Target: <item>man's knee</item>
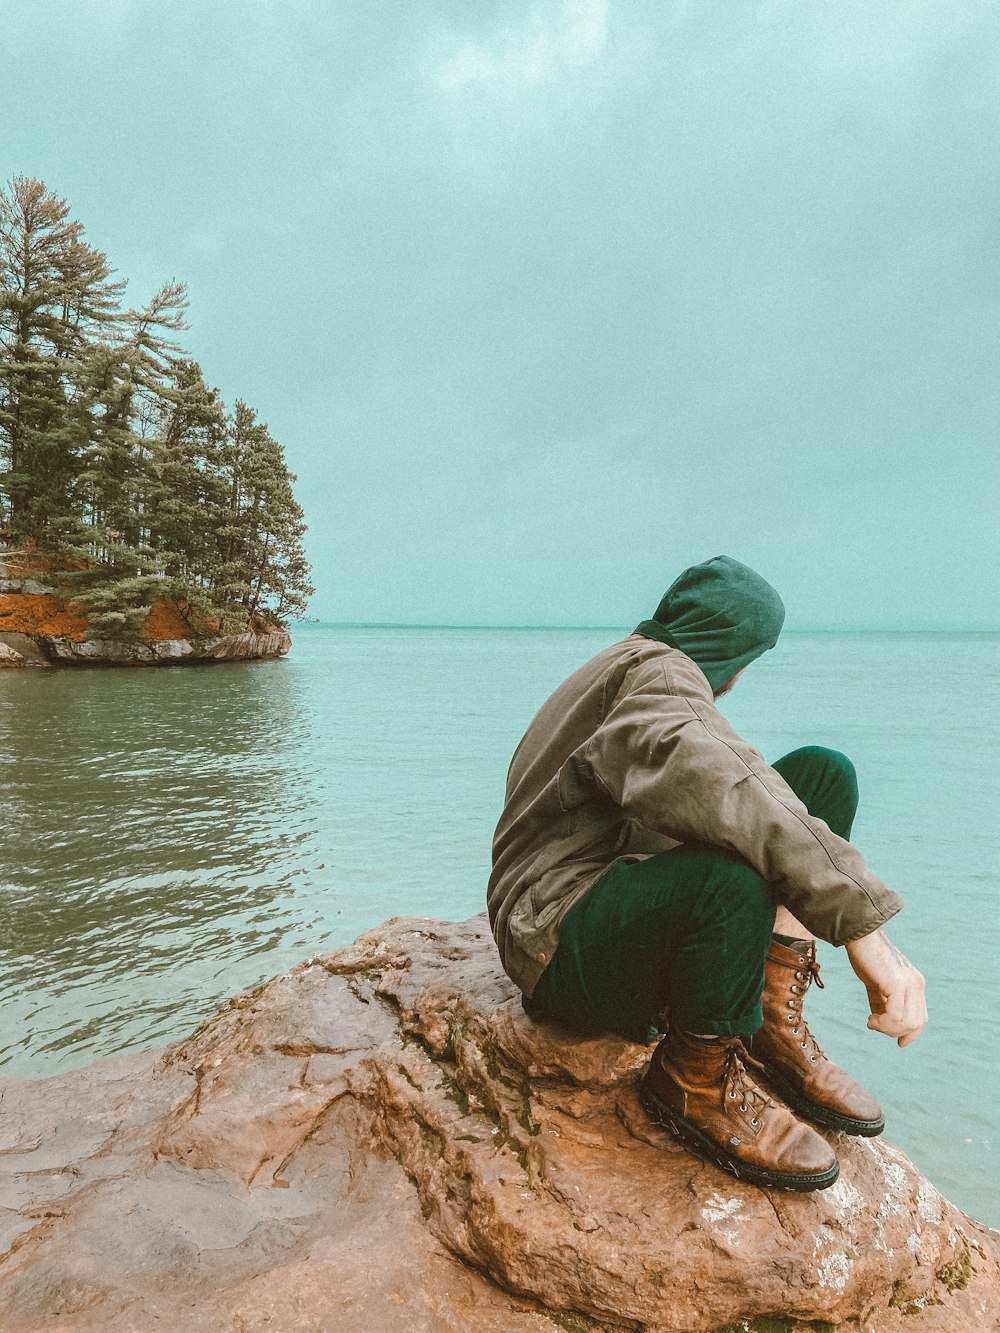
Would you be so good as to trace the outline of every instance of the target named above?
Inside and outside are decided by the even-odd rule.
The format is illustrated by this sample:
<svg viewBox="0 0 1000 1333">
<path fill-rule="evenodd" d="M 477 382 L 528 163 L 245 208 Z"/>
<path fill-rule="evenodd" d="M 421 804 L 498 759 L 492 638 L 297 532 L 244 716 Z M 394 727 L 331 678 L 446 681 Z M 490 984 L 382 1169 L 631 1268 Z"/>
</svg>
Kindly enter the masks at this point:
<svg viewBox="0 0 1000 1333">
<path fill-rule="evenodd" d="M 787 757 L 800 756 L 806 760 L 828 768 L 846 780 L 856 783 L 857 779 L 855 766 L 849 757 L 841 751 L 827 747 L 816 745 L 810 745 L 799 748 Z"/>
<path fill-rule="evenodd" d="M 792 774 L 807 771 L 824 785 L 833 782 L 843 787 L 845 791 L 856 804 L 858 796 L 858 784 L 856 768 L 850 758 L 841 751 L 817 745 L 809 745 L 797 749 L 783 756 L 772 765 L 782 776 L 786 776 L 786 771 Z"/>
</svg>

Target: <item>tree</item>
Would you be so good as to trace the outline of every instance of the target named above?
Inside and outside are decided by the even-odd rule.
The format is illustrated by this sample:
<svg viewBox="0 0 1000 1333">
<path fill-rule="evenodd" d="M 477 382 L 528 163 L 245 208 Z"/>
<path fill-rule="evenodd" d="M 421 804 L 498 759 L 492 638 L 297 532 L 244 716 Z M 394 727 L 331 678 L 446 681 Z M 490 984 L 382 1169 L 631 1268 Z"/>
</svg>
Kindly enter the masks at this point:
<svg viewBox="0 0 1000 1333">
<path fill-rule="evenodd" d="M 18 176 L 0 195 L 0 522 L 25 537 L 76 557 L 80 567 L 66 577 L 71 595 L 89 609 L 92 635 L 118 637 L 137 635 L 156 595 L 167 594 L 235 625 L 259 614 L 279 621 L 303 611 L 312 589 L 302 543 L 305 526 L 281 447 L 243 401 L 231 416 L 195 361 L 183 355 L 175 337 L 183 329 L 187 300 L 183 283 L 168 282 L 140 309 L 121 309 L 125 282 L 113 280 L 107 257 L 84 241 L 81 223 L 69 218 L 69 206 L 38 181 Z"/>
<path fill-rule="evenodd" d="M 116 319 L 124 282 L 113 282 L 106 256 L 83 241 L 83 225 L 68 218 L 69 206 L 37 181 L 16 176 L 8 191 L 0 191 L 0 481 L 6 497 L 5 522 L 27 535 L 45 538 L 72 519 L 71 490 L 89 425 L 82 387 L 92 338 Z"/>
<path fill-rule="evenodd" d="M 226 515 L 226 483 L 221 466 L 223 444 L 226 431 L 225 410 L 217 390 L 208 388 L 198 363 L 183 359 L 175 364 L 173 384 L 165 394 L 159 435 L 152 445 L 152 468 L 157 482 L 151 487 L 147 515 L 151 544 L 158 555 L 167 577 L 191 589 L 211 589 L 217 581 L 219 527 Z"/>
<path fill-rule="evenodd" d="M 227 521 L 220 529 L 221 552 L 219 598 L 231 607 L 238 605 L 252 615 L 264 614 L 281 622 L 290 615 L 303 613 L 313 589 L 309 584 L 309 570 L 302 544 L 305 528 L 303 511 L 295 499 L 292 487 L 295 477 L 288 470 L 282 448 L 246 402 L 238 400 L 228 426 L 224 462 L 228 477 Z"/>
<path fill-rule="evenodd" d="M 121 318 L 116 339 L 95 345 L 91 351 L 86 396 L 91 428 L 76 480 L 77 521 L 64 537 L 68 549 L 87 563 L 71 580 L 75 598 L 91 612 L 90 622 L 93 635 L 111 637 L 136 634 L 155 597 L 167 591 L 164 562 L 155 549 L 152 515 L 163 487 L 157 465 L 162 449 L 161 441 L 145 437 L 151 422 L 173 401 L 177 346 L 171 335 L 184 327 L 183 314 L 187 304 L 184 286 L 173 281 L 161 288 L 143 310 L 126 312 Z"/>
</svg>

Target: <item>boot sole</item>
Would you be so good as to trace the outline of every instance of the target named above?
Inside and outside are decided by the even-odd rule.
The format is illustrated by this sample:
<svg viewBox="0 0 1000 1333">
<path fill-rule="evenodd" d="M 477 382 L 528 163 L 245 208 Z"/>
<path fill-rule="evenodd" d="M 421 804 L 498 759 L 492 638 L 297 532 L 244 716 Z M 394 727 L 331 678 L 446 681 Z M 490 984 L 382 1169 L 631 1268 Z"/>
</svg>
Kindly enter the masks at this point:
<svg viewBox="0 0 1000 1333">
<path fill-rule="evenodd" d="M 667 1128 L 685 1145 L 739 1179 L 758 1186 L 787 1189 L 802 1192 L 811 1192 L 829 1187 L 836 1181 L 840 1170 L 839 1161 L 823 1173 L 799 1174 L 777 1172 L 745 1163 L 728 1154 L 723 1148 L 698 1130 L 693 1124 L 674 1112 L 644 1087 L 640 1094 L 641 1103 L 651 1119 Z"/>
<path fill-rule="evenodd" d="M 846 1116 L 809 1100 L 769 1066 L 762 1063 L 761 1068 L 768 1083 L 786 1105 L 822 1127 L 837 1130 L 853 1136 L 876 1137 L 883 1132 L 885 1125 L 884 1116 L 877 1121 L 866 1121 Z"/>
</svg>

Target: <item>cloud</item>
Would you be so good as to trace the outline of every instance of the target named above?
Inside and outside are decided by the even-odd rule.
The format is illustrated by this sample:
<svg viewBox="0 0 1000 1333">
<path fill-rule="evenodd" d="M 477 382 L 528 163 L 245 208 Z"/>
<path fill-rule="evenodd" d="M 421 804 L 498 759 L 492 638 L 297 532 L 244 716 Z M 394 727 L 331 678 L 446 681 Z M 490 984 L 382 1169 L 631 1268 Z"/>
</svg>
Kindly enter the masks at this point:
<svg viewBox="0 0 1000 1333">
<path fill-rule="evenodd" d="M 565 0 L 556 12 L 550 4 L 533 7 L 526 23 L 506 29 L 490 40 L 467 40 L 437 64 L 433 81 L 441 91 L 452 93 L 475 87 L 501 94 L 551 85 L 568 73 L 593 63 L 602 55 L 607 39 L 608 0 Z"/>
<path fill-rule="evenodd" d="M 780 587 L 799 626 L 995 626 L 995 427 L 1000 411 L 993 329 L 1000 299 L 991 205 L 1000 114 L 990 60 L 998 10 L 984 0 L 931 15 L 932 8 L 762 0 L 744 5 L 604 4 L 604 0 L 400 1 L 392 25 L 377 22 L 369 0 L 286 0 L 282 7 L 172 0 L 170 25 L 152 23 L 139 0 L 106 0 L 120 27 L 96 23 L 98 0 L 0 3 L 7 47 L 18 50 L 0 106 L 0 141 L 19 145 L 16 168 L 40 176 L 65 197 L 139 297 L 173 272 L 189 281 L 193 304 L 188 348 L 229 403 L 246 397 L 286 446 L 308 516 L 319 616 L 351 620 L 619 624 L 660 594 L 670 571 L 724 550 L 759 568 Z M 100 57 L 114 47 L 116 78 L 108 83 Z"/>
</svg>

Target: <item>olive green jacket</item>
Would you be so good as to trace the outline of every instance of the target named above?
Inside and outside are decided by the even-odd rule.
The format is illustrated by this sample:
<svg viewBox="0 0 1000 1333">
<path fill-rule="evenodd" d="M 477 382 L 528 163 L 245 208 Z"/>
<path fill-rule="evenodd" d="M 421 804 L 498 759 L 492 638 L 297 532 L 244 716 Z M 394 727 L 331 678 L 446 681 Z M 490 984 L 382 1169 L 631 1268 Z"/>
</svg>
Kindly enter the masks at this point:
<svg viewBox="0 0 1000 1333">
<path fill-rule="evenodd" d="M 739 853 L 775 886 L 777 898 L 816 935 L 838 946 L 871 933 L 902 908 L 901 900 L 870 871 L 858 851 L 812 815 L 757 750 L 739 737 L 715 707 L 712 690 L 700 668 L 681 651 L 634 633 L 586 662 L 553 693 L 530 724 L 510 765 L 504 808 L 495 834 L 488 900 L 489 918 L 506 973 L 529 996 L 556 948 L 561 917 L 617 859 L 634 860 L 695 840 Z"/>
</svg>

